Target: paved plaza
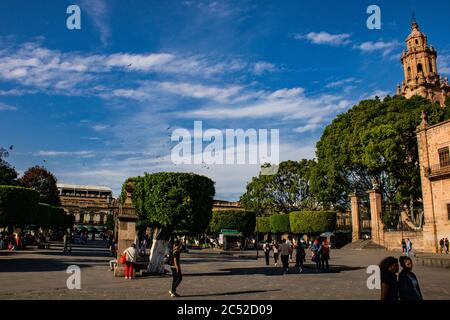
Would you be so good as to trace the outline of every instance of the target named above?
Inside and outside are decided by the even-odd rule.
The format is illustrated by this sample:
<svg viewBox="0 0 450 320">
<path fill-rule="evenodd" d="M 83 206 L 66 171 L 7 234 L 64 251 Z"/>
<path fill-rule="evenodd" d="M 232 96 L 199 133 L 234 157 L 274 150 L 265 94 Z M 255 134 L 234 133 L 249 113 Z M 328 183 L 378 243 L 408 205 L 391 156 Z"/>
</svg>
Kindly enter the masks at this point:
<svg viewBox="0 0 450 320">
<path fill-rule="evenodd" d="M 270 266 L 266 267 L 262 256 L 259 260 L 240 258 L 204 250 L 191 250 L 189 254 L 182 254 L 183 281 L 178 290 L 183 299 L 225 299 L 236 300 L 259 299 L 363 299 L 378 300 L 379 290 L 369 290 L 366 285 L 367 276 L 366 269 L 368 265 L 378 264 L 382 258 L 388 255 L 398 256 L 400 253 L 392 253 L 381 250 L 348 250 L 343 249 L 332 251 L 331 272 L 317 274 L 308 260 L 304 274 L 295 273 L 292 262 L 291 274 L 283 275 L 280 267 Z M 114 277 L 112 272 L 108 270 L 109 253 L 103 241 L 90 241 L 87 246 L 75 245 L 70 255 L 63 255 L 59 244 L 48 250 L 29 249 L 21 252 L 0 252 L 0 299 L 170 299 L 168 293 L 171 282 L 171 276 L 138 277 L 131 280 Z M 414 270 L 420 283 L 424 299 L 450 299 L 450 269 L 416 266 Z M 78 265 L 81 269 L 81 289 L 68 290 L 65 281 L 70 275 L 66 271 L 69 265 Z"/>
</svg>

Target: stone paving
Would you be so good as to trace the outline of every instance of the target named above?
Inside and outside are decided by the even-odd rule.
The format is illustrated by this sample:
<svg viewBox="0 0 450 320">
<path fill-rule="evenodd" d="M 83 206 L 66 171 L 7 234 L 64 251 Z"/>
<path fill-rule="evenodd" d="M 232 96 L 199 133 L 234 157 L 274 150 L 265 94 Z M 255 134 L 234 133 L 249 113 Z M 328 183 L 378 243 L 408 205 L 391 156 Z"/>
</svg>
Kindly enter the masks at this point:
<svg viewBox="0 0 450 320">
<path fill-rule="evenodd" d="M 199 250 L 191 250 L 189 254 L 182 254 L 183 281 L 178 290 L 183 299 L 195 299 L 199 300 L 214 299 L 240 300 L 261 299 L 378 299 L 380 291 L 367 289 L 366 282 L 367 278 L 366 269 L 368 265 L 377 264 L 388 255 L 398 256 L 400 253 L 390 253 L 383 250 L 333 250 L 330 262 L 332 267 L 330 273 L 316 273 L 308 260 L 304 274 L 295 273 L 291 262 L 291 274 L 283 275 L 280 267 L 267 266 L 262 255 L 259 260 L 253 259 L 246 259 Z M 60 246 L 55 246 L 49 250 L 40 250 L 32 249 L 15 253 L 0 252 L 0 299 L 170 299 L 168 293 L 171 282 L 171 276 L 138 277 L 131 280 L 113 277 L 113 273 L 107 270 L 110 258 L 105 244 L 101 241 L 94 241 L 85 246 L 76 245 L 70 255 L 62 255 Z M 450 273 L 448 269 L 418 266 L 413 269 L 418 278 L 425 299 L 450 299 Z M 78 265 L 81 269 L 81 290 L 67 290 L 66 281 L 69 276 L 66 272 L 68 265 Z"/>
</svg>

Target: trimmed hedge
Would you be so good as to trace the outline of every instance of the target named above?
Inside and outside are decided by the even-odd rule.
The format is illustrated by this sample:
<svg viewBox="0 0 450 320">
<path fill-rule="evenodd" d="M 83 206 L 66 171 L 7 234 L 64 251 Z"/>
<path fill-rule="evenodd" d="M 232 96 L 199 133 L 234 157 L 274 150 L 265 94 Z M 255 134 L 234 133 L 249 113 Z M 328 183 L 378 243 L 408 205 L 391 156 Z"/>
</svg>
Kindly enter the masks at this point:
<svg viewBox="0 0 450 320">
<path fill-rule="evenodd" d="M 289 214 L 290 218 L 290 225 L 292 233 L 297 234 L 316 234 L 334 230 L 336 223 L 336 212 L 326 211 L 300 211 L 296 212 L 292 212 Z"/>
<path fill-rule="evenodd" d="M 220 233 L 221 229 L 233 229 L 237 230 L 245 235 L 253 234 L 255 229 L 256 223 L 256 217 L 254 212 L 250 211 L 228 210 L 222 211 L 213 211 L 211 221 L 209 226 L 211 231 L 214 233 Z"/>
<path fill-rule="evenodd" d="M 289 214 L 275 214 L 271 216 L 270 217 L 270 231 L 275 234 L 283 233 L 287 233 L 291 231 L 290 228 Z"/>
<path fill-rule="evenodd" d="M 12 226 L 25 226 L 34 222 L 38 211 L 39 194 L 34 190 L 28 188 L 0 185 L 0 226 L 4 227 L 9 225 Z"/>
<path fill-rule="evenodd" d="M 257 217 L 256 220 L 256 231 L 263 233 L 268 233 L 271 231 L 270 226 L 270 217 Z"/>
<path fill-rule="evenodd" d="M 38 214 L 36 220 L 36 225 L 45 229 L 47 229 L 51 227 L 51 218 L 53 207 L 47 204 L 41 203 L 39 203 L 39 207 Z"/>
<path fill-rule="evenodd" d="M 66 214 L 63 208 L 50 206 L 49 204 L 39 203 L 39 209 L 37 218 L 35 224 L 45 229 L 54 228 L 72 228 L 74 224 L 75 220 L 74 215 L 70 214 L 71 215 Z"/>
</svg>

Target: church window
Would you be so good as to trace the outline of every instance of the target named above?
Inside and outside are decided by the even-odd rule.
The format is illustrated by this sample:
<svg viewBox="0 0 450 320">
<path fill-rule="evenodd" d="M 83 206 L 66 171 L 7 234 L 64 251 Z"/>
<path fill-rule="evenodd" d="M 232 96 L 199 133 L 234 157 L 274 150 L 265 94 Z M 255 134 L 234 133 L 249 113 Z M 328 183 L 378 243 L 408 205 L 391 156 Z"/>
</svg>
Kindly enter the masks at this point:
<svg viewBox="0 0 450 320">
<path fill-rule="evenodd" d="M 421 63 L 420 62 L 417 66 L 417 72 L 423 72 L 423 67 Z"/>
<path fill-rule="evenodd" d="M 438 150 L 439 156 L 440 165 L 441 167 L 445 167 L 450 166 L 450 156 L 449 147 L 445 147 Z"/>
<path fill-rule="evenodd" d="M 417 39 L 415 40 L 416 46 L 418 44 L 418 40 Z"/>
<path fill-rule="evenodd" d="M 411 67 L 408 66 L 407 72 L 408 74 L 408 79 L 412 78 L 411 77 Z"/>
</svg>

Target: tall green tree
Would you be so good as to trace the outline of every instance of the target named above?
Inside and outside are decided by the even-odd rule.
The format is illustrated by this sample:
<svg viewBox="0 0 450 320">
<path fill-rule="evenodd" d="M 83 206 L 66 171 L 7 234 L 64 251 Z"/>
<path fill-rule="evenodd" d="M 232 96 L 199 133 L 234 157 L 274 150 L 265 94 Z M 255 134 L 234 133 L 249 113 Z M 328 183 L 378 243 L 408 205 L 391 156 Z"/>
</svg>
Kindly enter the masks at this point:
<svg viewBox="0 0 450 320">
<path fill-rule="evenodd" d="M 14 167 L 12 167 L 9 163 L 4 160 L 0 158 L 0 185 L 16 185 L 18 184 L 17 177 L 18 175 Z"/>
<path fill-rule="evenodd" d="M 125 199 L 126 188 L 131 181 L 134 185 L 132 196 L 133 204 L 139 219 L 154 230 L 154 234 L 148 271 L 152 273 L 164 273 L 163 260 L 167 242 L 172 233 L 181 231 L 192 234 L 204 233 L 211 219 L 213 200 L 215 193 L 214 183 L 210 178 L 192 173 L 161 172 L 152 174 L 146 173 L 142 176 L 129 179 L 124 183 L 121 199 Z"/>
<path fill-rule="evenodd" d="M 318 204 L 312 191 L 312 183 L 313 175 L 316 165 L 316 161 L 304 159 L 300 161 L 287 161 L 280 163 L 279 168 L 277 173 L 273 175 L 261 175 L 253 178 L 247 186 L 245 194 L 241 196 L 240 202 L 246 210 L 258 211 L 259 216 L 267 215 L 273 212 L 279 212 L 288 213 L 292 211 L 306 208 L 311 209 L 316 208 Z"/>
<path fill-rule="evenodd" d="M 26 171 L 21 179 L 20 178 L 21 183 L 24 187 L 31 188 L 35 190 L 39 193 L 40 197 L 40 202 L 48 204 L 57 207 L 61 205 L 58 188 L 57 187 L 57 180 L 55 176 L 49 171 L 45 168 L 40 166 L 34 166 Z"/>
<path fill-rule="evenodd" d="M 384 202 L 400 206 L 404 205 L 411 206 L 421 200 L 421 191 L 416 132 L 416 128 L 420 124 L 422 111 L 427 112 L 429 124 L 433 124 L 450 118 L 450 108 L 442 108 L 438 105 L 431 104 L 428 100 L 416 96 L 408 100 L 403 97 L 387 97 L 382 101 L 377 99 L 362 101 L 347 112 L 337 116 L 330 125 L 326 127 L 317 146 L 317 156 L 318 164 L 314 190 L 318 191 L 317 196 L 321 202 L 336 207 L 349 207 L 349 194 L 355 191 L 361 195 L 365 195 L 367 190 L 372 189 L 372 182 L 376 181 L 382 193 Z"/>
</svg>

